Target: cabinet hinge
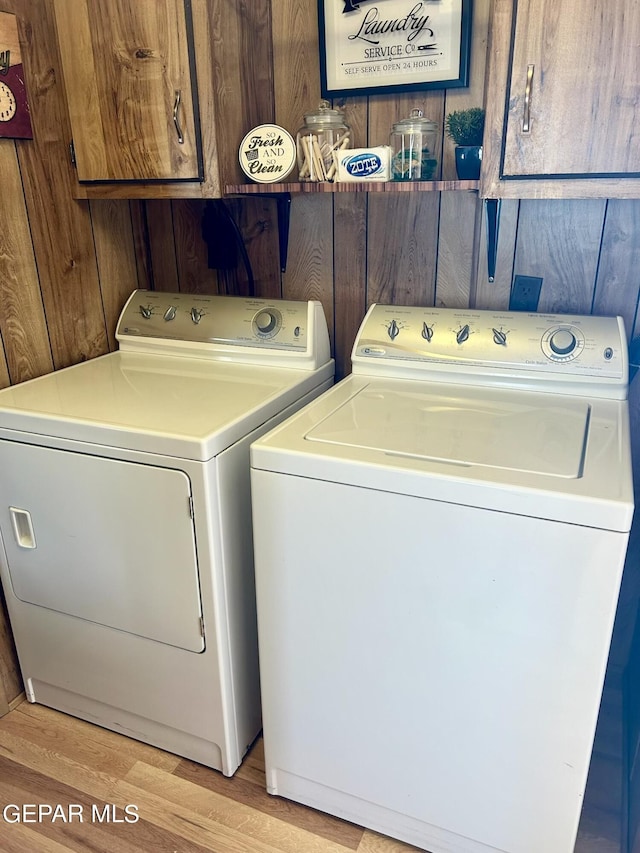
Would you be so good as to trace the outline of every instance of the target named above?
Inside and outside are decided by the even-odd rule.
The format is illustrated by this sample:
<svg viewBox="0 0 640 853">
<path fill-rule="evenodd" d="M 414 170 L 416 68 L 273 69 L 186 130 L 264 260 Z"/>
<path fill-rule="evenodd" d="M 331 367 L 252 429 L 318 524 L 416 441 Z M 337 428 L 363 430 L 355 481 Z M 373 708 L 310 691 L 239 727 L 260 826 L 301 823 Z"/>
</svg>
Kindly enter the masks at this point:
<svg viewBox="0 0 640 853">
<path fill-rule="evenodd" d="M 73 166 L 76 166 L 76 161 L 75 148 L 73 140 L 71 140 L 69 144 L 70 161 Z"/>
<path fill-rule="evenodd" d="M 190 518 L 193 520 L 194 518 L 194 511 L 193 498 L 189 495 L 188 502 L 188 506 Z"/>
<path fill-rule="evenodd" d="M 200 632 L 203 639 L 205 636 L 204 626 L 204 622 L 203 617 L 199 617 L 200 628 Z"/>
</svg>

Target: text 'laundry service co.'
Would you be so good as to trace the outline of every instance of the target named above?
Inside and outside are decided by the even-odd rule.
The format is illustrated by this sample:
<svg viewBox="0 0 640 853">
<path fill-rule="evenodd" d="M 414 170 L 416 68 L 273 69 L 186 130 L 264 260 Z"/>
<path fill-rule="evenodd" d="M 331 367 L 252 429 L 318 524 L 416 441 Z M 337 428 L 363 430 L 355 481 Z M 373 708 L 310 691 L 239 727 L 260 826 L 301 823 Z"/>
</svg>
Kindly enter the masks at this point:
<svg viewBox="0 0 640 853">
<path fill-rule="evenodd" d="M 396 79 L 396 83 L 401 85 L 452 80 L 458 76 L 461 52 L 460 33 L 460 4 L 449 0 L 416 2 L 412 0 L 377 0 L 374 5 L 371 0 L 342 0 L 342 4 L 334 3 L 329 12 L 329 5 L 325 6 L 325 40 L 327 75 L 330 89 L 348 88 L 352 86 L 388 86 L 390 72 Z"/>
</svg>

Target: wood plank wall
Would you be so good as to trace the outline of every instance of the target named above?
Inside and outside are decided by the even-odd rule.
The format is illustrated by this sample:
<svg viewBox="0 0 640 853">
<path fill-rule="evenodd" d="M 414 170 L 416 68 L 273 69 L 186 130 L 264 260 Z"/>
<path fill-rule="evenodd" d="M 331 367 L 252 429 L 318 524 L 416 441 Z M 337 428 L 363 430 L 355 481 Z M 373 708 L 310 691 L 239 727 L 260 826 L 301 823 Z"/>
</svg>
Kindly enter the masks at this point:
<svg viewBox="0 0 640 853">
<path fill-rule="evenodd" d="M 287 272 L 279 271 L 276 204 L 268 196 L 227 202 L 243 233 L 255 274 L 257 295 L 322 300 L 329 323 L 339 378 L 348 373 L 350 348 L 359 322 L 370 302 L 507 308 L 513 274 L 543 276 L 540 310 L 623 315 L 629 334 L 638 334 L 637 308 L 640 283 L 640 201 L 509 201 L 502 204 L 497 278 L 487 281 L 483 207 L 473 192 L 405 193 L 394 194 L 317 194 L 293 197 Z M 113 350 L 116 319 L 126 297 L 136 286 L 190 292 L 246 292 L 247 276 L 241 264 L 235 272 L 210 270 L 200 230 L 204 203 L 196 200 L 119 201 L 73 201 L 74 176 L 67 152 L 71 135 L 60 68 L 51 0 L 3 0 L 3 10 L 17 14 L 34 130 L 33 141 L 0 139 L 0 188 L 4 220 L 0 233 L 0 388 Z M 260 49 L 272 50 L 274 74 L 265 73 L 264 91 L 255 96 L 273 105 L 274 119 L 294 134 L 305 113 L 317 107 L 320 97 L 316 0 L 235 0 L 256 26 Z M 357 145 L 387 143 L 391 124 L 418 106 L 441 126 L 448 111 L 482 103 L 490 0 L 474 0 L 471 83 L 468 89 L 386 96 L 349 98 L 343 105 Z M 15 656 L 6 640 L 6 615 L 0 607 L 0 679 L 9 702 L 20 689 Z M 453 145 L 440 133 L 441 177 L 455 178 Z M 616 656 L 623 662 L 629 631 L 625 631 Z M 635 599 L 627 605 L 626 624 L 635 617 Z"/>
</svg>

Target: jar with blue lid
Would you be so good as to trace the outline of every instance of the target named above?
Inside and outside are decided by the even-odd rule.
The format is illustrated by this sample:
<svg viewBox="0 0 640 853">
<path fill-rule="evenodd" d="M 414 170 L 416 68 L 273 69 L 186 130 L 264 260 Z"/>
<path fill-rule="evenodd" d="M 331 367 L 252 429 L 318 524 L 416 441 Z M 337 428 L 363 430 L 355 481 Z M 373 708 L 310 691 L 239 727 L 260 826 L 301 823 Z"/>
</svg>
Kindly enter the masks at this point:
<svg viewBox="0 0 640 853">
<path fill-rule="evenodd" d="M 391 158 L 391 178 L 395 181 L 425 181 L 434 180 L 438 163 L 435 154 L 437 124 L 431 120 L 424 117 L 421 109 L 413 109 L 409 117 L 395 123 L 390 134 Z"/>
</svg>

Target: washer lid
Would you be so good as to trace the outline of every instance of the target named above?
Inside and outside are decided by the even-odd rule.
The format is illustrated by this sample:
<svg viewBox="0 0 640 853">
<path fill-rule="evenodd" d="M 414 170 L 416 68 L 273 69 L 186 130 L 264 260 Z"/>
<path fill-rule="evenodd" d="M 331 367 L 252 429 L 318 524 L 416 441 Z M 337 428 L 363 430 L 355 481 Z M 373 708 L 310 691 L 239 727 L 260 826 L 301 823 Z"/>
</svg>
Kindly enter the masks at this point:
<svg viewBox="0 0 640 853">
<path fill-rule="evenodd" d="M 463 395 L 447 389 L 429 390 L 429 386 L 415 391 L 374 384 L 362 389 L 306 435 L 307 440 L 375 450 L 387 454 L 466 466 L 477 465 L 570 478 L 581 476 L 589 424 L 590 406 L 585 400 L 541 397 L 510 393 L 493 393 L 489 390 L 467 389 Z"/>
<path fill-rule="evenodd" d="M 633 513 L 633 493 L 628 408 L 626 401 L 547 394 L 537 392 L 367 377 L 352 374 L 251 445 L 251 465 L 256 469 L 505 512 L 613 530 L 628 531 Z"/>
</svg>

